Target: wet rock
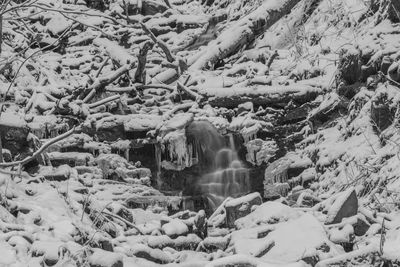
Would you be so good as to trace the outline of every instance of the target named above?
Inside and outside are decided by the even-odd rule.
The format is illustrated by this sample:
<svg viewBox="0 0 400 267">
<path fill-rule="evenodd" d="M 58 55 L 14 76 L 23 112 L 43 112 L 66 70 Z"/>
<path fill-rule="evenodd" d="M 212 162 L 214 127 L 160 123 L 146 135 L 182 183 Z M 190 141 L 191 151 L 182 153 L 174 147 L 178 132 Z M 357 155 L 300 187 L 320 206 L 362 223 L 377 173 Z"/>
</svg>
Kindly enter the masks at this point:
<svg viewBox="0 0 400 267">
<path fill-rule="evenodd" d="M 27 139 L 29 132 L 26 122 L 19 116 L 13 113 L 6 112 L 2 112 L 0 119 L 0 134 L 3 148 L 9 150 L 14 157 L 17 154 L 27 150 L 29 147 Z"/>
<path fill-rule="evenodd" d="M 123 259 L 122 255 L 115 253 L 99 249 L 95 249 L 93 254 L 88 258 L 90 267 L 123 267 Z"/>
<path fill-rule="evenodd" d="M 353 226 L 354 230 L 354 234 L 357 236 L 363 236 L 369 229 L 371 225 L 363 218 L 358 218 L 356 223 Z"/>
<path fill-rule="evenodd" d="M 235 227 L 235 222 L 236 220 L 245 216 L 251 213 L 251 209 L 253 205 L 261 205 L 262 203 L 262 199 L 259 193 L 255 192 L 245 196 L 230 200 L 225 203 L 226 215 L 226 225 L 231 228 Z"/>
<path fill-rule="evenodd" d="M 350 189 L 340 194 L 333 203 L 331 207 L 328 210 L 328 215 L 325 224 L 331 224 L 340 223 L 344 217 L 345 218 L 350 217 L 356 215 L 358 211 L 358 199 L 355 190 Z"/>
</svg>

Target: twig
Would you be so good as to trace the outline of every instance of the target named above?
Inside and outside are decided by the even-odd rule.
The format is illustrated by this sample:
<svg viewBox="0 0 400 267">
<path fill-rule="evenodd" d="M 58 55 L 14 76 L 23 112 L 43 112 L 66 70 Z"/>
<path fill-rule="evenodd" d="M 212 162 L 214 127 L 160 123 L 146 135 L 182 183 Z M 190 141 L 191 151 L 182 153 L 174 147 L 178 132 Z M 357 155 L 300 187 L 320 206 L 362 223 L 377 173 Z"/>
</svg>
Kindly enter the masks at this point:
<svg viewBox="0 0 400 267">
<path fill-rule="evenodd" d="M 104 210 L 104 211 L 101 212 L 104 213 L 104 214 L 112 217 L 117 219 L 121 221 L 127 225 L 133 228 L 139 232 L 139 233 L 143 235 L 142 231 L 135 225 L 130 222 L 119 216 L 108 212 L 109 211 Z"/>
<path fill-rule="evenodd" d="M 177 82 L 177 86 L 178 90 L 180 90 L 186 92 L 191 98 L 197 102 L 199 102 L 204 98 L 201 95 L 193 91 L 179 82 Z"/>
<path fill-rule="evenodd" d="M 168 61 L 172 63 L 173 61 L 174 63 L 175 59 L 171 52 L 165 43 L 161 40 L 157 38 L 143 22 L 139 22 L 141 26 L 144 31 L 153 41 L 155 43 L 162 49 L 166 56 Z"/>
<path fill-rule="evenodd" d="M 96 107 L 107 103 L 110 102 L 120 99 L 120 95 L 115 95 L 111 96 L 107 98 L 101 100 L 97 102 L 89 104 L 88 105 L 89 108 L 94 108 Z"/>
<path fill-rule="evenodd" d="M 118 69 L 113 73 L 105 77 L 96 79 L 96 81 L 86 90 L 90 92 L 84 97 L 83 102 L 87 103 L 93 98 L 97 91 L 103 88 L 107 85 L 113 82 L 126 72 L 129 71 L 129 65 L 124 65 Z"/>
</svg>

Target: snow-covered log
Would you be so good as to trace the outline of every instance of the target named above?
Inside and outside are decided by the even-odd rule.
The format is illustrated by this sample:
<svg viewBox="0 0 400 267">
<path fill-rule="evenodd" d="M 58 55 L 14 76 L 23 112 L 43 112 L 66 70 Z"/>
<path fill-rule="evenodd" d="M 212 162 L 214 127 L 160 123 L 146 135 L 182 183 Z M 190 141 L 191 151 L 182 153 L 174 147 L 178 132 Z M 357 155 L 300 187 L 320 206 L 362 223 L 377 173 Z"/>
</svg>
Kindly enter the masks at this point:
<svg viewBox="0 0 400 267">
<path fill-rule="evenodd" d="M 258 35 L 262 33 L 282 17 L 290 12 L 291 10 L 300 0 L 285 0 L 281 1 L 267 1 L 254 11 L 230 26 L 215 40 L 211 42 L 200 52 L 201 54 L 191 67 L 192 70 L 199 69 L 203 69 L 209 67 L 213 67 L 215 63 L 238 51 L 242 48 L 247 45 Z"/>
</svg>

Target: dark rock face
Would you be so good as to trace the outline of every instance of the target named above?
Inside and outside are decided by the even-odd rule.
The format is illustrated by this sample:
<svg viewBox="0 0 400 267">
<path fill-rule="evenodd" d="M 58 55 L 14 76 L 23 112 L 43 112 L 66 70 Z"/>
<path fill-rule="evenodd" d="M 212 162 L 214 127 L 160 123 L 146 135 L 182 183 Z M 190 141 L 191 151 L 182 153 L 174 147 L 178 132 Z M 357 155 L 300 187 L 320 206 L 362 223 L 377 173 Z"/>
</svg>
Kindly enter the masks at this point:
<svg viewBox="0 0 400 267">
<path fill-rule="evenodd" d="M 340 54 L 338 70 L 339 71 L 338 76 L 339 79 L 343 80 L 348 84 L 352 84 L 356 83 L 359 79 L 361 74 L 361 70 L 360 51 L 359 51 L 354 48 L 355 49 L 350 49 L 342 51 L 342 53 Z"/>
<path fill-rule="evenodd" d="M 341 222 L 343 218 L 347 218 L 352 216 L 357 215 L 358 209 L 358 201 L 357 196 L 355 190 L 351 191 L 343 200 L 340 196 L 338 199 L 337 198 L 328 213 L 329 215 L 328 220 L 327 218 L 326 224 L 332 224 L 339 223 Z M 337 201 L 342 201 L 337 204 L 336 206 Z"/>
<path fill-rule="evenodd" d="M 27 138 L 29 131 L 28 127 L 24 124 L 20 125 L 15 125 L 4 122 L 0 119 L 0 134 L 3 148 L 8 149 L 11 153 L 12 157 L 18 153 L 21 153 L 22 151 L 26 151 L 29 146 Z M 3 114 L 4 118 L 8 114 Z"/>
</svg>

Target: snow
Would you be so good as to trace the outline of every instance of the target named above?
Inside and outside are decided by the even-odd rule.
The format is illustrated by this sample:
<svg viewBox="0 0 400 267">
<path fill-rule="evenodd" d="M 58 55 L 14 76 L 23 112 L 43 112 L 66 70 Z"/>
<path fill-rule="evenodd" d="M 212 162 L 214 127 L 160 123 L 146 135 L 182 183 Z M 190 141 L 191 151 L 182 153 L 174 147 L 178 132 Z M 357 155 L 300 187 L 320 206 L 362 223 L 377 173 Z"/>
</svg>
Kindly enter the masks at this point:
<svg viewBox="0 0 400 267">
<path fill-rule="evenodd" d="M 181 220 L 177 219 L 174 219 L 169 222 L 163 225 L 162 228 L 162 229 L 166 235 L 171 236 L 176 236 L 185 234 L 188 232 L 188 228 Z"/>
<path fill-rule="evenodd" d="M 262 224 L 267 224 L 272 222 L 281 221 L 285 221 L 289 219 L 298 217 L 300 214 L 296 211 L 285 205 L 277 202 L 266 202 L 256 208 L 253 212 L 246 216 L 235 221 L 236 227 L 240 229 L 245 228 L 250 228 Z"/>
</svg>

